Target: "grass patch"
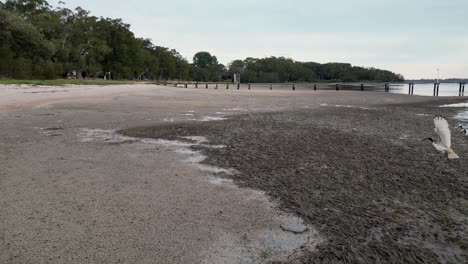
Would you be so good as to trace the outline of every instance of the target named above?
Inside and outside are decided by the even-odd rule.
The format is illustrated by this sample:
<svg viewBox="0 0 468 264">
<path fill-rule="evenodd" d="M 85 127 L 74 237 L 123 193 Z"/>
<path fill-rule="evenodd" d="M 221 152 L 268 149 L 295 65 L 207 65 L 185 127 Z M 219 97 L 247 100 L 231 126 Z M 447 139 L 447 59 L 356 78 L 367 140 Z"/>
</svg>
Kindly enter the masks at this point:
<svg viewBox="0 0 468 264">
<path fill-rule="evenodd" d="M 117 85 L 128 84 L 143 83 L 140 81 L 131 81 L 101 80 L 88 80 L 66 79 L 44 80 L 29 80 L 7 79 L 0 79 L 0 84 L 17 84 L 40 85 L 55 86 L 75 84 L 76 85 Z"/>
</svg>

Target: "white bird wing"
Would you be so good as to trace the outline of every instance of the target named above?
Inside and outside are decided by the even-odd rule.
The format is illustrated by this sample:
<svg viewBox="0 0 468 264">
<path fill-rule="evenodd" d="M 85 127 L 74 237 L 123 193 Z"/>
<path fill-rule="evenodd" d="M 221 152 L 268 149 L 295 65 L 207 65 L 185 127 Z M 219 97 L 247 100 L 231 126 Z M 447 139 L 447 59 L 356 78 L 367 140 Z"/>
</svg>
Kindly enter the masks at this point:
<svg viewBox="0 0 468 264">
<path fill-rule="evenodd" d="M 446 119 L 442 117 L 436 117 L 434 118 L 435 130 L 438 135 L 440 140 L 438 144 L 442 145 L 448 148 L 451 147 L 451 134 L 448 123 Z"/>
</svg>

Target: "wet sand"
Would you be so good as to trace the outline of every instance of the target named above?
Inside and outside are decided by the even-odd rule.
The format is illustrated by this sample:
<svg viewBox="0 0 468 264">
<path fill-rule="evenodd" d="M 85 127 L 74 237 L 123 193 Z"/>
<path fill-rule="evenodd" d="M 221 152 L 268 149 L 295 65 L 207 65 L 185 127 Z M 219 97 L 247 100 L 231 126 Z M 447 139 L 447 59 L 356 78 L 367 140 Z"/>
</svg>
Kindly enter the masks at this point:
<svg viewBox="0 0 468 264">
<path fill-rule="evenodd" d="M 0 122 L 2 129 L 0 141 L 0 180 L 0 219 L 2 224 L 0 239 L 0 261 L 7 263 L 116 263 L 252 263 L 277 261 L 294 262 L 338 262 L 355 258 L 352 250 L 333 251 L 338 246 L 356 246 L 364 242 L 355 234 L 373 231 L 376 237 L 387 239 L 386 234 L 399 235 L 392 219 L 388 220 L 389 230 L 380 228 L 386 217 L 375 217 L 375 230 L 368 225 L 366 213 L 376 213 L 366 207 L 368 199 L 351 200 L 348 213 L 343 211 L 341 200 L 353 198 L 353 192 L 393 186 L 405 172 L 392 169 L 413 166 L 412 160 L 399 164 L 409 156 L 424 160 L 418 168 L 422 171 L 413 175 L 420 184 L 418 194 L 403 188 L 404 197 L 418 196 L 413 205 L 432 201 L 426 192 L 436 190 L 421 179 L 426 175 L 439 187 L 441 203 L 429 209 L 431 216 L 448 203 L 444 193 L 456 193 L 458 201 L 447 207 L 458 211 L 437 222 L 441 227 L 450 219 L 449 234 L 454 227 L 465 235 L 466 223 L 453 217 L 467 215 L 458 206 L 466 202 L 466 180 L 459 173 L 467 173 L 462 162 L 449 164 L 429 146 L 420 144 L 420 133 L 430 132 L 431 115 L 438 113 L 453 117 L 459 109 L 434 107 L 440 104 L 461 102 L 459 98 L 431 98 L 370 92 L 292 91 L 186 89 L 148 85 L 102 87 L 76 86 L 52 87 L 0 86 Z M 401 255 L 401 248 L 407 248 L 419 257 L 437 261 L 466 259 L 466 250 L 461 242 L 449 237 L 453 242 L 439 244 L 433 239 L 413 241 L 409 239 L 394 247 L 379 251 L 365 251 L 379 249 L 379 241 L 367 242 L 378 246 L 364 248 L 363 260 L 370 256 Z M 318 199 L 319 192 L 310 186 L 322 183 L 318 191 L 339 194 L 350 181 L 342 175 L 352 167 L 358 175 L 363 188 L 351 189 L 348 196 Z M 454 135 L 454 144 L 461 157 L 466 159 L 467 147 L 463 138 Z M 334 229 L 340 230 L 348 216 L 366 220 L 347 223 L 341 242 Z M 370 179 L 377 174 L 372 169 L 378 160 L 385 165 L 377 175 L 388 178 L 388 182 Z M 400 153 L 409 150 L 396 161 L 385 163 L 390 154 Z M 398 196 L 389 191 L 377 204 Z M 363 156 L 355 163 L 342 162 L 354 155 Z M 387 146 L 391 151 L 384 155 L 376 146 Z M 405 233 L 427 230 L 417 225 Z M 436 253 L 449 249 L 447 257 Z M 126 137 L 114 132 L 126 130 Z M 322 175 L 326 173 L 331 181 L 324 181 Z M 433 251 L 421 241 L 434 245 Z M 358 169 L 367 163 L 365 172 Z"/>
</svg>

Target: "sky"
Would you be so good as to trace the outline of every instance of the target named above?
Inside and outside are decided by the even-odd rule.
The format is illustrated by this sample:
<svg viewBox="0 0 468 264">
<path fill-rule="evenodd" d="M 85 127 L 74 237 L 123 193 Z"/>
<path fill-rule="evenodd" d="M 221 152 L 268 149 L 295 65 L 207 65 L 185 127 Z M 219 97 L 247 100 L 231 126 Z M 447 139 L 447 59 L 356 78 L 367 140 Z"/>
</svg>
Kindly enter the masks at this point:
<svg viewBox="0 0 468 264">
<path fill-rule="evenodd" d="M 115 18 L 122 18 L 124 22 L 131 25 L 131 29 L 137 37 L 150 38 L 154 44 L 175 49 L 190 61 L 197 51 L 207 51 L 218 58 L 219 62 L 226 65 L 233 60 L 253 57 L 284 56 L 298 61 L 331 62 L 346 62 L 358 66 L 382 68 L 403 74 L 407 79 L 437 78 L 437 68 L 440 73 L 440 78 L 468 78 L 468 0 L 301 0 L 240 0 L 232 1 L 210 0 L 133 0 L 63 0 L 69 9 L 78 6 L 91 11 L 91 15 Z M 57 7 L 59 1 L 49 0 L 50 5 Z"/>
</svg>

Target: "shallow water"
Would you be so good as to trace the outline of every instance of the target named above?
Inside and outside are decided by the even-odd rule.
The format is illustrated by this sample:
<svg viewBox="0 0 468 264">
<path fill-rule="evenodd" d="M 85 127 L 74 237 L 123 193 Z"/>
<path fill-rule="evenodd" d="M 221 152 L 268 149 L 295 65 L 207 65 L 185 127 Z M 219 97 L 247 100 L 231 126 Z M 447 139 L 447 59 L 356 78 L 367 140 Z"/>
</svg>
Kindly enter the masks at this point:
<svg viewBox="0 0 468 264">
<path fill-rule="evenodd" d="M 439 89 L 439 96 L 459 96 L 459 83 L 441 83 Z M 415 83 L 414 86 L 414 95 L 433 96 L 434 83 L 423 84 Z M 390 86 L 390 92 L 393 93 L 404 94 L 408 94 L 409 88 L 409 84 L 405 83 L 391 83 Z M 366 85 L 365 88 L 366 91 L 379 91 L 384 92 L 384 84 L 380 85 Z M 354 90 L 358 91 L 361 89 L 359 85 L 340 85 L 340 90 Z M 320 90 L 332 90 L 336 89 L 335 84 L 322 84 L 317 88 Z M 468 86 L 465 84 L 465 96 L 468 96 Z M 312 89 L 314 85 L 310 84 L 303 88 Z"/>
<path fill-rule="evenodd" d="M 453 117 L 456 119 L 464 122 L 468 122 L 468 102 L 464 103 L 460 103 L 452 104 L 441 105 L 440 107 L 460 108 L 464 108 L 463 111 L 459 112 L 458 114 Z"/>
<path fill-rule="evenodd" d="M 459 96 L 459 83 L 441 83 L 439 89 L 439 96 Z M 414 86 L 414 95 L 433 96 L 434 85 L 433 83 L 425 84 L 420 84 L 416 83 Z M 393 93 L 397 93 L 408 94 L 409 84 L 391 84 L 390 91 Z M 467 90 L 464 95 L 468 96 L 468 86 Z"/>
</svg>

